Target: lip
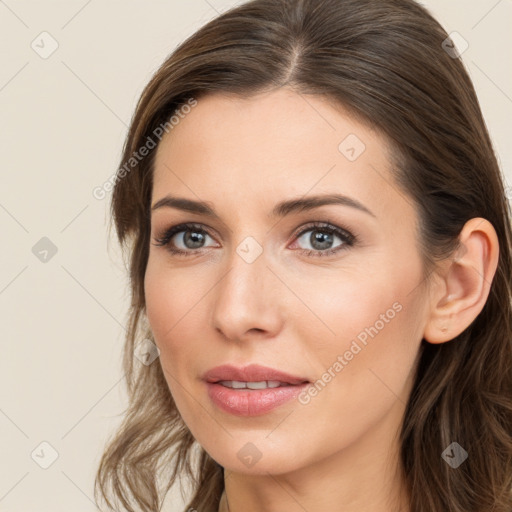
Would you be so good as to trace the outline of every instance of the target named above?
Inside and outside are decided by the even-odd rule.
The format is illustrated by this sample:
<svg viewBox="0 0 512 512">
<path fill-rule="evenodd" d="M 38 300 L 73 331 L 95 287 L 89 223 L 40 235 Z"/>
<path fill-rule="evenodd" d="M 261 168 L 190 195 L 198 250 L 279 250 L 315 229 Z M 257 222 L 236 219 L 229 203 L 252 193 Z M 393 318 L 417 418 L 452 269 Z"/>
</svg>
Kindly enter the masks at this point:
<svg viewBox="0 0 512 512">
<path fill-rule="evenodd" d="M 209 383 L 213 383 L 221 381 L 233 381 L 256 382 L 273 380 L 293 385 L 297 385 L 309 382 L 307 378 L 300 377 L 275 369 L 255 364 L 251 364 L 244 367 L 238 367 L 227 364 L 212 368 L 203 375 L 203 380 Z"/>
<path fill-rule="evenodd" d="M 206 382 L 208 394 L 213 403 L 222 410 L 233 415 L 246 417 L 262 415 L 267 413 L 279 406 L 297 397 L 310 383 L 306 383 L 258 390 L 242 389 L 232 389 L 217 383 L 212 383 Z"/>
<path fill-rule="evenodd" d="M 299 377 L 271 368 L 255 364 L 251 364 L 242 368 L 231 365 L 224 365 L 213 368 L 203 375 L 203 379 L 206 383 L 208 394 L 213 403 L 222 410 L 237 416 L 255 416 L 264 414 L 285 403 L 297 397 L 310 383 L 308 379 Z M 231 380 L 248 382 L 273 381 L 278 381 L 289 386 L 256 390 L 250 389 L 232 389 L 221 385 L 218 381 L 233 381 Z"/>
</svg>

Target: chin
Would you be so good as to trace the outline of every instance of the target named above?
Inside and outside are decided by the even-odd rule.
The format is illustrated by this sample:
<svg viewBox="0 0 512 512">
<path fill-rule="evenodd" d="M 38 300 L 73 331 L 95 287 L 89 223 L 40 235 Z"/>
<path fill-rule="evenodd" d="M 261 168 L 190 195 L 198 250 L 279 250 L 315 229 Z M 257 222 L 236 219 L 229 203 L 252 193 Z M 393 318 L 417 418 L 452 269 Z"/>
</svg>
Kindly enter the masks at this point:
<svg viewBox="0 0 512 512">
<path fill-rule="evenodd" d="M 280 450 L 262 446 L 262 442 L 245 442 L 241 443 L 234 441 L 229 448 L 230 453 L 235 445 L 241 447 L 228 455 L 225 451 L 221 453 L 216 452 L 209 452 L 213 459 L 215 460 L 228 471 L 250 475 L 266 475 L 270 474 L 277 475 L 292 472 L 301 468 L 305 463 L 298 460 L 294 449 L 287 450 L 281 445 Z"/>
</svg>

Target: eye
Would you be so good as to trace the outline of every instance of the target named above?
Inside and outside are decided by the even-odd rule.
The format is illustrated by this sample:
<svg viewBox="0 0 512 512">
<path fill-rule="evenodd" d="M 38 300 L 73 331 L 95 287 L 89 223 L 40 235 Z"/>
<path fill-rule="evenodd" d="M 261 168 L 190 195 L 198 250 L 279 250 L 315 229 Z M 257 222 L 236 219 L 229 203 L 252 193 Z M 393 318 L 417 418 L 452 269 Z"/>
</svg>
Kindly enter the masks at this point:
<svg viewBox="0 0 512 512">
<path fill-rule="evenodd" d="M 312 249 L 302 249 L 301 251 L 307 256 L 319 257 L 328 256 L 353 246 L 357 241 L 357 237 L 347 230 L 325 222 L 314 222 L 294 236 L 299 242 L 312 245 Z M 181 256 L 188 256 L 197 254 L 207 246 L 204 245 L 207 238 L 213 238 L 200 224 L 184 223 L 169 228 L 159 237 L 155 238 L 155 246 L 164 246 L 173 254 Z M 333 246 L 335 238 L 341 239 L 341 243 Z M 310 232 L 310 236 L 305 236 Z"/>
<path fill-rule="evenodd" d="M 161 237 L 155 239 L 155 246 L 166 246 L 171 253 L 186 256 L 195 254 L 199 250 L 203 248 L 204 241 L 211 236 L 200 225 L 194 224 L 186 223 L 173 226 L 164 232 Z M 176 238 L 177 243 L 171 243 L 173 238 Z"/>
<path fill-rule="evenodd" d="M 297 234 L 297 240 L 305 244 L 309 244 L 313 249 L 304 249 L 305 254 L 308 256 L 318 257 L 329 256 L 342 250 L 346 250 L 355 244 L 357 239 L 352 233 L 345 229 L 333 225 L 329 223 L 316 222 L 311 225 Z M 341 243 L 334 245 L 335 238 L 341 239 Z"/>
</svg>

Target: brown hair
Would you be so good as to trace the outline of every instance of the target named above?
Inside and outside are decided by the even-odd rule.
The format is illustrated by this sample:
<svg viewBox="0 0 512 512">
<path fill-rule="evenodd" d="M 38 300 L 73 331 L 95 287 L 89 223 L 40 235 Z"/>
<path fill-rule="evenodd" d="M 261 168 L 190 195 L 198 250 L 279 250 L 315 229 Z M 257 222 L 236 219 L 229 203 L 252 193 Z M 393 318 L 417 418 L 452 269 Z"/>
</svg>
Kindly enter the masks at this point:
<svg viewBox="0 0 512 512">
<path fill-rule="evenodd" d="M 485 307 L 469 327 L 449 343 L 431 344 L 422 339 L 418 368 L 401 431 L 401 463 L 408 486 L 411 512 L 510 512 L 512 508 L 512 433 L 511 212 L 504 191 L 503 180 L 473 85 L 460 59 L 442 48 L 448 34 L 425 8 L 410 0 L 253 0 L 222 14 L 184 41 L 162 64 L 141 95 L 125 142 L 122 166 L 186 100 L 221 91 L 249 99 L 253 94 L 287 86 L 303 94 L 322 95 L 342 105 L 356 118 L 376 128 L 392 142 L 396 184 L 415 202 L 420 217 L 421 249 L 428 276 L 439 259 L 450 257 L 457 248 L 458 236 L 466 220 L 481 216 L 493 224 L 501 247 L 497 269 Z M 150 214 L 154 149 L 127 172 L 118 172 L 112 197 L 111 210 L 120 244 L 128 253 L 132 297 L 123 362 L 129 396 L 128 410 L 115 437 L 108 442 L 97 473 L 95 489 L 113 509 L 112 496 L 128 511 L 154 511 L 160 508 L 164 495 L 181 476 L 189 477 L 193 493 L 188 505 L 200 512 L 216 512 L 224 485 L 222 467 L 199 446 L 182 420 L 168 388 L 160 364 L 133 364 L 136 341 L 152 336 L 145 321 L 144 276 L 149 252 Z M 469 452 L 469 457 L 457 470 L 450 467 L 440 455 L 454 440 Z"/>
</svg>

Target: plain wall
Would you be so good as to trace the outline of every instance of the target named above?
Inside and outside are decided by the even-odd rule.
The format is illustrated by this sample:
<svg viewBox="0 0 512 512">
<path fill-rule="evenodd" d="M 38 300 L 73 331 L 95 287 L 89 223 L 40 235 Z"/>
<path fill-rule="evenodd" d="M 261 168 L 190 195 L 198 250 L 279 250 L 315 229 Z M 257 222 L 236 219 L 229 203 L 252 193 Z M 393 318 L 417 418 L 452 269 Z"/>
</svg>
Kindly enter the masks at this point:
<svg viewBox="0 0 512 512">
<path fill-rule="evenodd" d="M 0 142 L 1 146 L 0 225 L 2 237 L 0 259 L 1 352 L 0 359 L 0 510 L 7 512 L 59 512 L 96 510 L 92 496 L 93 480 L 104 442 L 119 422 L 126 403 L 121 371 L 121 356 L 129 297 L 126 277 L 115 239 L 107 234 L 109 195 L 100 201 L 92 193 L 116 172 L 128 124 L 139 96 L 148 79 L 176 45 L 209 20 L 237 2 L 225 0 L 22 1 L 8 0 L 0 3 Z M 512 68 L 509 61 L 512 48 L 512 3 L 508 0 L 431 0 L 423 2 L 449 32 L 458 31 L 470 45 L 462 57 L 472 78 L 507 181 L 512 185 L 510 130 L 512 114 Z M 182 511 L 181 499 L 169 497 L 169 512 Z M 59 44 L 55 52 L 48 56 L 55 42 Z"/>
</svg>

